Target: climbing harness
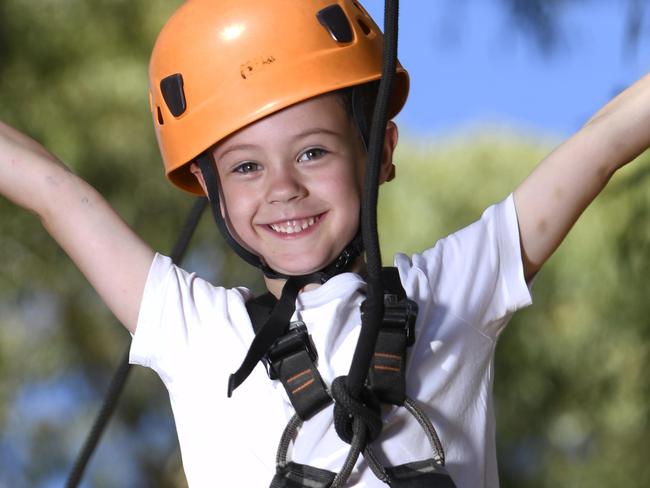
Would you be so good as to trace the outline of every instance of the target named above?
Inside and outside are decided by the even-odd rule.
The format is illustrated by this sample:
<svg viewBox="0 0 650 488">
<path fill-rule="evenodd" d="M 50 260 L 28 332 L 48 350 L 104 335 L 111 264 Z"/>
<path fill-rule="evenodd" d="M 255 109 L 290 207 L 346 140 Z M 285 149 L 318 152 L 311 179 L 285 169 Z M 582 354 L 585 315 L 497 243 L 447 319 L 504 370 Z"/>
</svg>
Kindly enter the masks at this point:
<svg viewBox="0 0 650 488">
<path fill-rule="evenodd" d="M 371 470 L 382 481 L 392 487 L 428 487 L 445 488 L 455 486 L 444 467 L 444 451 L 435 429 L 428 418 L 415 401 L 406 396 L 405 368 L 407 349 L 414 343 L 417 304 L 406 296 L 396 268 L 386 267 L 382 269 L 383 281 L 386 287 L 383 298 L 385 311 L 374 350 L 368 376 L 369 393 L 362 405 L 347 396 L 343 378 L 338 377 L 329 389 L 317 369 L 318 354 L 303 321 L 291 322 L 284 332 L 267 351 L 262 360 L 270 379 L 280 381 L 295 411 L 283 432 L 276 455 L 276 473 L 270 488 L 293 487 L 331 487 L 342 486 L 350 475 L 358 456 L 362 452 Z M 303 423 L 333 402 L 333 396 L 337 402 L 345 402 L 354 412 L 352 431 L 338 434 L 351 445 L 343 466 L 338 474 L 327 470 L 293 462 L 287 459 L 289 446 L 296 438 Z M 432 452 L 432 458 L 392 467 L 385 467 L 379 461 L 371 445 L 365 443 L 377 438 L 381 430 L 379 402 L 403 407 L 416 419 L 428 438 Z M 264 326 L 278 301 L 270 292 L 249 300 L 246 304 L 253 328 L 256 333 Z"/>
</svg>

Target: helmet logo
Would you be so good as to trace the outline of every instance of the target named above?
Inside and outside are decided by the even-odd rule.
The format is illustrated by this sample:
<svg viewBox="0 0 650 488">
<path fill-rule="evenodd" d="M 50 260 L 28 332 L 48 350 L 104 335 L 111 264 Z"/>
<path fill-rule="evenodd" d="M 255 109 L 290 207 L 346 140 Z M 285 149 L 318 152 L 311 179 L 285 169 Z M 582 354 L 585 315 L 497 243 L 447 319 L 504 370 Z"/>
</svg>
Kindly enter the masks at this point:
<svg viewBox="0 0 650 488">
<path fill-rule="evenodd" d="M 334 40 L 340 43 L 347 43 L 353 41 L 353 32 L 347 17 L 339 4 L 333 4 L 319 11 L 316 15 L 319 21 L 328 31 Z"/>
<path fill-rule="evenodd" d="M 178 73 L 168 76 L 161 80 L 160 87 L 163 98 L 169 110 L 174 117 L 178 117 L 184 113 L 186 109 L 186 101 L 183 88 L 183 79 L 181 73 Z"/>
<path fill-rule="evenodd" d="M 275 57 L 271 55 L 268 56 L 249 61 L 240 65 L 240 74 L 242 79 L 246 79 L 253 74 L 255 71 L 272 64 L 276 61 Z"/>
</svg>

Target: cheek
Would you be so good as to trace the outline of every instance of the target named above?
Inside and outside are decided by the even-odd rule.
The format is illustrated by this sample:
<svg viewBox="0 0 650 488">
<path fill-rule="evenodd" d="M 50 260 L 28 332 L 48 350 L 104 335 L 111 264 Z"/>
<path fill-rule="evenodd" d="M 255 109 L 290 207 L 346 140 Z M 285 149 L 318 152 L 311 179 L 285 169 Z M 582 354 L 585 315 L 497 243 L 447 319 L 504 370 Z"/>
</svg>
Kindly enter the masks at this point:
<svg viewBox="0 0 650 488">
<path fill-rule="evenodd" d="M 350 196 L 354 195 L 360 197 L 363 184 L 363 164 L 356 164 L 354 159 L 347 159 L 332 176 L 331 181 L 332 191 L 339 193 L 344 193 Z"/>
<path fill-rule="evenodd" d="M 363 176 L 359 170 L 355 171 L 350 171 L 345 181 L 340 188 L 345 188 L 345 191 L 350 201 L 354 201 L 357 207 L 360 208 L 361 206 L 363 182 Z"/>
<path fill-rule="evenodd" d="M 227 214 L 227 218 L 230 226 L 232 226 L 239 235 L 246 227 L 246 222 L 250 221 L 251 207 L 250 199 L 244 198 L 242 196 L 242 192 L 227 187 L 223 189 L 221 196 L 221 207 L 222 215 Z"/>
<path fill-rule="evenodd" d="M 361 194 L 360 187 L 355 180 L 354 175 L 350 174 L 342 174 L 326 179 L 321 179 L 318 183 L 318 194 L 325 200 L 329 202 L 332 207 L 337 208 L 345 214 L 353 215 L 358 212 L 361 204 Z"/>
<path fill-rule="evenodd" d="M 339 209 L 339 217 L 344 225 L 355 232 L 359 222 L 359 217 L 361 205 L 361 186 L 354 174 L 349 173 L 334 181 L 329 188 L 329 198 L 334 200 L 333 205 Z"/>
</svg>

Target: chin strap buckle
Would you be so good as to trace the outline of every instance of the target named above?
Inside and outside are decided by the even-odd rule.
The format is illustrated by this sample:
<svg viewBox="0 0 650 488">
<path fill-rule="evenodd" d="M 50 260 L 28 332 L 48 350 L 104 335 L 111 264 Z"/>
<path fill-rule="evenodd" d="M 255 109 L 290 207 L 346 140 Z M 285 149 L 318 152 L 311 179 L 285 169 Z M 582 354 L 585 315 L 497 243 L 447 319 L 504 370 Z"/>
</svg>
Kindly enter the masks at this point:
<svg viewBox="0 0 650 488">
<path fill-rule="evenodd" d="M 352 261 L 358 254 L 348 247 L 346 247 L 336 261 L 334 265 L 334 269 L 338 271 L 344 271 L 349 266 Z"/>
</svg>

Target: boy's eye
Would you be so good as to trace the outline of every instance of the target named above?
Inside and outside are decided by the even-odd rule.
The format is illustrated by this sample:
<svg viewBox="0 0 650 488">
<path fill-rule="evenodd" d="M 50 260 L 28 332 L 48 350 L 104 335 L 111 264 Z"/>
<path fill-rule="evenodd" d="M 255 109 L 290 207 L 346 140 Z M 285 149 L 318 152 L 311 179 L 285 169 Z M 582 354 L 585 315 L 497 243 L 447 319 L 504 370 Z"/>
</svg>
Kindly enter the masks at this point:
<svg viewBox="0 0 650 488">
<path fill-rule="evenodd" d="M 254 162 L 248 161 L 237 166 L 234 170 L 234 172 L 238 173 L 242 173 L 244 174 L 253 172 L 258 170 L 259 168 L 259 164 Z"/>
<path fill-rule="evenodd" d="M 323 149 L 317 148 L 310 148 L 305 151 L 299 156 L 298 160 L 299 162 L 312 160 L 317 159 L 323 156 L 327 152 Z"/>
</svg>

